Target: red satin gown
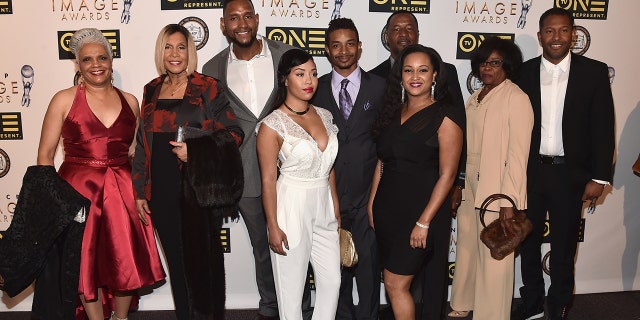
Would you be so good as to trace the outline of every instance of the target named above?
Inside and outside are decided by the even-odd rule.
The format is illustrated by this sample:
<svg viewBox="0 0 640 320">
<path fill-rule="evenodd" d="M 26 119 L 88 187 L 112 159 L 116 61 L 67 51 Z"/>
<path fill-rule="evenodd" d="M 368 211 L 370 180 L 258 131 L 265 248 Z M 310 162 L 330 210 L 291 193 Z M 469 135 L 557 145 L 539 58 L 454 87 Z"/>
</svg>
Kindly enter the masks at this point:
<svg viewBox="0 0 640 320">
<path fill-rule="evenodd" d="M 135 205 L 131 176 L 131 168 L 128 157 L 129 148 L 134 138 L 137 119 L 121 92 L 116 89 L 122 105 L 120 113 L 114 123 L 108 128 L 96 117 L 87 103 L 84 86 L 79 84 L 71 109 L 63 124 L 62 131 L 65 159 L 59 170 L 60 176 L 68 182 L 79 192 L 92 202 L 86 222 L 82 245 L 80 269 L 79 294 L 83 294 L 87 300 L 97 299 L 97 288 L 107 288 L 109 292 L 134 290 L 146 285 L 151 285 L 165 278 L 158 252 L 151 223 L 145 226 L 138 217 Z M 76 319 L 84 319 L 84 312 L 79 308 Z M 108 302 L 105 306 L 105 315 L 111 312 Z"/>
</svg>

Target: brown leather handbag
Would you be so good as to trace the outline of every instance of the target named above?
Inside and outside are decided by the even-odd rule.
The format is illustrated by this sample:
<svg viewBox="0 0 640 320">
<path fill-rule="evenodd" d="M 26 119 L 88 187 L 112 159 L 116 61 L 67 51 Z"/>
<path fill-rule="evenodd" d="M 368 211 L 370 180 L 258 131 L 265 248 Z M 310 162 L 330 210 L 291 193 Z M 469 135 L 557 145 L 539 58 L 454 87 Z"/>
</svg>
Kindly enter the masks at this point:
<svg viewBox="0 0 640 320">
<path fill-rule="evenodd" d="M 484 228 L 480 234 L 480 239 L 490 250 L 491 256 L 497 260 L 502 260 L 508 255 L 515 251 L 515 250 L 532 230 L 533 227 L 531 221 L 527 218 L 525 213 L 517 209 L 515 202 L 508 196 L 504 194 L 493 194 L 486 198 L 483 202 L 479 210 L 480 220 Z M 516 234 L 507 234 L 506 236 L 498 218 L 486 226 L 484 219 L 485 213 L 490 203 L 500 199 L 505 199 L 509 201 L 513 207 L 515 212 L 514 218 L 510 221 Z"/>
</svg>

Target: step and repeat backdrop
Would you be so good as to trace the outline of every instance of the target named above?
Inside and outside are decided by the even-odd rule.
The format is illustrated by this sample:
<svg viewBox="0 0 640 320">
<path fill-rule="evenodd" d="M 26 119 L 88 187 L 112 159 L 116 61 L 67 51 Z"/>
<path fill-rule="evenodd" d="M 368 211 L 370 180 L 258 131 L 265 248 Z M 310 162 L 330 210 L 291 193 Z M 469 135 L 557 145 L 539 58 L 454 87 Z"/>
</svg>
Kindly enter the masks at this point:
<svg viewBox="0 0 640 320">
<path fill-rule="evenodd" d="M 633 175 L 631 166 L 640 151 L 640 95 L 637 78 L 640 74 L 639 46 L 634 40 L 640 28 L 637 16 L 640 12 L 640 2 L 613 0 L 372 0 L 253 0 L 255 8 L 260 17 L 259 33 L 268 38 L 303 48 L 314 55 L 320 74 L 328 73 L 331 67 L 324 56 L 325 29 L 332 17 L 352 18 L 359 30 L 363 49 L 360 66 L 368 71 L 390 56 L 382 38 L 384 25 L 391 12 L 403 9 L 413 12 L 419 21 L 420 43 L 436 48 L 445 60 L 455 65 L 465 99 L 482 84 L 470 75 L 469 56 L 487 36 L 496 35 L 514 40 L 520 47 L 526 60 L 541 54 L 536 35 L 539 16 L 553 6 L 569 9 L 576 18 L 577 38 L 572 51 L 608 63 L 616 110 L 617 138 L 615 178 L 593 214 L 585 214 L 579 239 L 580 244 L 576 267 L 576 293 L 640 290 L 638 261 L 640 250 L 640 177 Z M 142 99 L 143 85 L 157 76 L 154 61 L 155 40 L 161 28 L 170 23 L 181 23 L 192 32 L 198 48 L 199 67 L 228 45 L 220 30 L 222 1 L 190 0 L 0 0 L 0 178 L 0 230 L 5 230 L 11 222 L 26 168 L 35 163 L 42 119 L 51 98 L 57 91 L 74 85 L 75 63 L 70 59 L 69 40 L 75 30 L 85 27 L 99 28 L 111 43 L 114 54 L 114 85 Z M 256 308 L 258 301 L 251 248 L 244 224 L 241 220 L 225 224 L 221 237 L 226 248 L 227 308 Z M 168 283 L 142 295 L 140 306 L 142 310 L 172 309 L 171 290 Z M 14 298 L 3 295 L 0 302 L 0 312 L 30 310 L 32 289 Z M 456 228 L 455 219 L 452 229 L 450 256 L 450 276 L 455 272 Z M 544 244 L 543 255 L 547 267 L 549 246 Z M 58 167 L 62 161 L 61 150 L 55 160 Z M 522 284 L 516 270 L 516 289 Z M 554 227 L 548 226 L 547 235 Z"/>
</svg>

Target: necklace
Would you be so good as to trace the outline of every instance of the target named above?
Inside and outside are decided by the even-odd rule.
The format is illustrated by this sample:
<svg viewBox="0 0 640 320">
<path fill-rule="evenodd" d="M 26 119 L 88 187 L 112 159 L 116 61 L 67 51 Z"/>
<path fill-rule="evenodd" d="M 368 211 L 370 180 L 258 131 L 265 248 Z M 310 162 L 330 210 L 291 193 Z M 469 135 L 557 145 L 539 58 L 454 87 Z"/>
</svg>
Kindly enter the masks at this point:
<svg viewBox="0 0 640 320">
<path fill-rule="evenodd" d="M 295 114 L 301 116 L 307 113 L 310 109 L 310 104 L 307 104 L 307 106 L 305 110 L 303 111 L 297 111 L 293 109 L 284 102 L 283 101 L 284 106 L 290 111 Z"/>
<path fill-rule="evenodd" d="M 180 83 L 176 86 L 174 90 L 170 92 L 170 95 L 173 96 L 174 96 L 174 95 L 182 86 L 182 85 L 186 83 L 186 81 L 181 83 Z"/>
</svg>

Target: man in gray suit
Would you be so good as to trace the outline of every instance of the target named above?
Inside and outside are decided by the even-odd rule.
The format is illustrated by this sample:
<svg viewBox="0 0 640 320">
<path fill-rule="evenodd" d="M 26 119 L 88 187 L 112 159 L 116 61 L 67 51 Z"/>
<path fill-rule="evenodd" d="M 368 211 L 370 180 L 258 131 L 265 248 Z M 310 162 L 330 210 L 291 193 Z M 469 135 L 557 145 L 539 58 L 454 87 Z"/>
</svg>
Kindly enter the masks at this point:
<svg viewBox="0 0 640 320">
<path fill-rule="evenodd" d="M 268 243 L 267 228 L 262 205 L 260 174 L 256 151 L 256 138 L 254 131 L 256 124 L 270 112 L 277 88 L 276 71 L 281 55 L 293 47 L 264 38 L 257 34 L 259 19 L 251 0 L 226 0 L 223 6 L 223 16 L 220 20 L 220 28 L 231 44 L 206 63 L 203 68 L 203 73 L 221 81 L 245 136 L 244 142 L 240 147 L 244 170 L 244 192 L 239 204 L 239 208 L 249 234 L 255 260 L 256 280 L 260 298 L 258 319 L 276 319 L 278 314 L 277 303 Z"/>
</svg>

